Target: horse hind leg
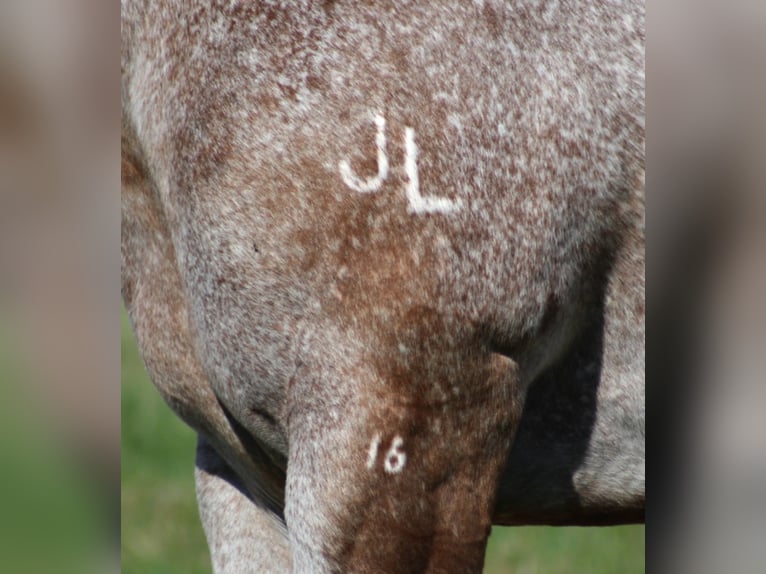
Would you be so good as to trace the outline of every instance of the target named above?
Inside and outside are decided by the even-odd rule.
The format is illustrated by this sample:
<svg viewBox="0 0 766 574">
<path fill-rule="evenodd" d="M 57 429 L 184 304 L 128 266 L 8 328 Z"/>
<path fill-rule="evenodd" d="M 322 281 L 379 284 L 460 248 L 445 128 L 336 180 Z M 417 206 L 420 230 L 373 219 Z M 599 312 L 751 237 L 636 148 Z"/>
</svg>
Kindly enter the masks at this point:
<svg viewBox="0 0 766 574">
<path fill-rule="evenodd" d="M 479 573 L 482 569 L 499 476 L 508 453 L 517 410 L 513 408 L 517 366 L 501 355 L 488 354 L 463 362 L 460 381 L 450 380 L 448 386 L 461 392 L 445 400 L 431 401 L 428 392 L 421 392 L 424 380 L 394 378 L 381 380 L 359 368 L 304 366 L 305 374 L 295 384 L 290 419 L 290 450 L 287 483 L 286 511 L 293 561 L 293 572 L 414 573 Z"/>
<path fill-rule="evenodd" d="M 245 493 L 243 485 L 235 474 L 206 440 L 201 435 L 198 441 L 195 475 L 196 490 L 200 516 L 208 543 L 214 574 L 285 574 L 290 572 L 290 561 L 286 527 L 282 519 Z"/>
</svg>

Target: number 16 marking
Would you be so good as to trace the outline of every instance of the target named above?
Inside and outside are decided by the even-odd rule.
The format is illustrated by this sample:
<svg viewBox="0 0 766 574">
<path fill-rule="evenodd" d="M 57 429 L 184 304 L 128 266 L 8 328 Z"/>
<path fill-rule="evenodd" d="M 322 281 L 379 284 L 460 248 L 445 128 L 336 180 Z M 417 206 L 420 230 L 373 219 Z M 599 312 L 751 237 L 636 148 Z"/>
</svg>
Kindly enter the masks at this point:
<svg viewBox="0 0 766 574">
<path fill-rule="evenodd" d="M 384 469 L 387 474 L 396 474 L 402 471 L 406 463 L 407 457 L 403 449 L 403 439 L 397 434 L 394 438 L 389 449 L 386 453 L 384 459 Z M 376 434 L 371 443 L 368 452 L 367 464 L 366 465 L 368 469 L 372 469 L 375 465 L 381 440 L 380 434 Z"/>
</svg>

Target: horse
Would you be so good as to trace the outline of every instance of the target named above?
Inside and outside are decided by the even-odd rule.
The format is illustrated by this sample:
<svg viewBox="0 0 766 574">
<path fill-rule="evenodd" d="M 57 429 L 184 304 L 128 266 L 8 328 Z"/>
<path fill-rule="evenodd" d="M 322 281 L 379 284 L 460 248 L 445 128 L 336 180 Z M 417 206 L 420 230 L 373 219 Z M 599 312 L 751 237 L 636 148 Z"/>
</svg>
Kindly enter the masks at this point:
<svg viewBox="0 0 766 574">
<path fill-rule="evenodd" d="M 644 7 L 642 2 L 455 0 L 434 1 L 346 0 L 122 0 L 121 74 L 122 126 L 122 295 L 147 371 L 165 401 L 199 436 L 195 474 L 199 509 L 215 572 L 332 573 L 481 572 L 491 524 L 609 525 L 644 521 L 644 212 Z"/>
</svg>

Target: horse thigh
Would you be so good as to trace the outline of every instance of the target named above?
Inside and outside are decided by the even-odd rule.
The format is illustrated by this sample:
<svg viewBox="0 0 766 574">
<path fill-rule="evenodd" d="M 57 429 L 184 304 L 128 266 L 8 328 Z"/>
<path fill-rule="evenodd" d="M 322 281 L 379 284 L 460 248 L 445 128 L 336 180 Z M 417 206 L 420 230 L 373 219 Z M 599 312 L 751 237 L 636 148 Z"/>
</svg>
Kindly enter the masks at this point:
<svg viewBox="0 0 766 574">
<path fill-rule="evenodd" d="M 479 573 L 482 569 L 499 476 L 509 448 L 516 411 L 512 408 L 516 374 L 514 362 L 489 352 L 467 366 L 460 381 L 442 381 L 461 391 L 438 401 L 424 400 L 423 385 L 438 384 L 437 376 L 432 381 L 412 378 L 387 378 L 378 370 L 365 370 L 370 365 L 319 365 L 307 359 L 294 383 L 289 428 L 290 440 L 285 512 L 295 573 Z"/>
</svg>

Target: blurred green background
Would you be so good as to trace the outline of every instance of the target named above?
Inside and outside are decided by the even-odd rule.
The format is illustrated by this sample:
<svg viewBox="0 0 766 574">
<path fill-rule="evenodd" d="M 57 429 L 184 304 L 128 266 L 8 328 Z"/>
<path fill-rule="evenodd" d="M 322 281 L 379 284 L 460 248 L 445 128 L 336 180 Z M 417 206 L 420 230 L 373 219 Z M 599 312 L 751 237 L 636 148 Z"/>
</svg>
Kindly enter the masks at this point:
<svg viewBox="0 0 766 574">
<path fill-rule="evenodd" d="M 123 311 L 122 324 L 122 463 L 121 539 L 123 574 L 199 574 L 211 572 L 207 548 L 197 512 L 193 476 L 196 435 L 176 417 L 164 403 L 148 379 L 137 351 L 129 325 Z M 490 539 L 485 568 L 486 574 L 562 574 L 575 573 L 604 574 L 632 574 L 645 572 L 643 525 L 607 528 L 549 528 L 545 527 L 513 528 L 496 527 Z"/>
<path fill-rule="evenodd" d="M 114 572 L 119 560 L 117 553 L 116 505 L 109 507 L 109 488 L 94 472 L 93 458 L 86 457 L 89 449 L 80 447 L 66 418 L 61 416 L 62 409 L 45 394 L 48 389 L 38 378 L 19 342 L 21 327 L 9 319 L 0 305 L 0 573 L 43 574 L 87 574 L 99 572 Z M 38 354 L 33 359 L 41 360 Z"/>
</svg>

